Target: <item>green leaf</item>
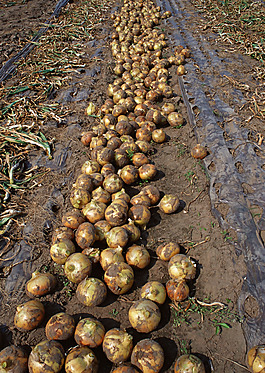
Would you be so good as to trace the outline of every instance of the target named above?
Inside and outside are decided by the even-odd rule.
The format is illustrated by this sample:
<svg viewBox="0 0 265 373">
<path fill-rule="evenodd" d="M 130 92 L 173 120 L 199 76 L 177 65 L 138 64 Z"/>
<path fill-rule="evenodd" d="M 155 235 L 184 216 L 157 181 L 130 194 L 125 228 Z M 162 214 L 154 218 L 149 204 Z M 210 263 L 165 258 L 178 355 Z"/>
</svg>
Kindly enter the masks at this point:
<svg viewBox="0 0 265 373">
<path fill-rule="evenodd" d="M 217 324 L 215 333 L 216 335 L 220 334 L 221 328 L 220 330 L 220 325 L 219 327 Z"/>
<path fill-rule="evenodd" d="M 217 323 L 218 326 L 223 327 L 229 329 L 232 327 L 226 323 Z"/>
</svg>

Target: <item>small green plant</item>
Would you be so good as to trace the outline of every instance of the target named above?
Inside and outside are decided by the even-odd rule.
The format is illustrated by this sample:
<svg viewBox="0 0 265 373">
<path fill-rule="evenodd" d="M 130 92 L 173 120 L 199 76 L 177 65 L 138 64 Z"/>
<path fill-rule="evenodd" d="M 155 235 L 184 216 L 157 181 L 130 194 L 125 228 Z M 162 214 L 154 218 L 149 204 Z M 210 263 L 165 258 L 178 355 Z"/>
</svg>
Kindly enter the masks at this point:
<svg viewBox="0 0 265 373">
<path fill-rule="evenodd" d="M 190 170 L 191 171 L 189 171 L 185 174 L 184 175 L 185 178 L 189 181 L 191 181 L 193 175 L 195 175 L 195 173 L 194 172 Z"/>
<path fill-rule="evenodd" d="M 218 117 L 221 116 L 220 112 L 216 109 L 214 109 L 213 112 L 214 115 Z"/>
<path fill-rule="evenodd" d="M 117 316 L 119 313 L 114 307 L 111 312 L 108 313 L 114 317 L 118 317 Z"/>
<path fill-rule="evenodd" d="M 39 272 L 41 272 L 45 273 L 49 271 L 49 267 L 47 265 L 43 264 L 43 266 L 42 264 L 39 270 Z"/>
<path fill-rule="evenodd" d="M 223 322 L 218 322 L 215 318 L 212 322 L 214 327 L 215 327 L 215 334 L 217 335 L 221 333 L 223 327 L 224 328 L 230 329 L 232 327 L 228 324 Z"/>
<path fill-rule="evenodd" d="M 191 350 L 191 341 L 187 341 L 183 339 L 181 340 L 178 338 L 177 337 L 179 346 L 180 354 L 183 355 L 190 354 Z"/>
<path fill-rule="evenodd" d="M 147 179 L 143 180 L 142 179 L 139 183 L 139 186 L 143 186 L 149 183 L 149 180 Z"/>
<path fill-rule="evenodd" d="M 74 291 L 71 286 L 71 282 L 66 278 L 67 277 L 61 276 L 61 280 L 64 287 L 63 289 L 67 297 L 67 298 L 71 299 L 73 295 Z"/>
<path fill-rule="evenodd" d="M 197 163 L 201 168 L 204 173 L 208 179 L 210 179 L 206 168 L 203 163 L 202 160 L 197 160 Z"/>
<path fill-rule="evenodd" d="M 238 313 L 234 311 L 226 305 L 218 302 L 208 303 L 203 302 L 193 297 L 182 303 L 171 304 L 175 313 L 174 318 L 174 326 L 180 326 L 183 324 L 190 325 L 193 321 L 200 325 L 206 318 L 215 329 L 215 334 L 220 334 L 223 328 L 229 329 L 233 326 L 230 325 L 237 322 L 241 323 L 242 321 Z M 208 297 L 206 301 L 209 301 Z M 231 303 L 231 301 L 227 303 Z"/>
<path fill-rule="evenodd" d="M 127 152 L 129 158 L 131 161 L 134 154 L 134 152 L 130 149 L 128 149 Z"/>
<path fill-rule="evenodd" d="M 232 237 L 229 236 L 229 232 L 227 230 L 223 230 L 222 232 L 221 230 L 221 233 L 225 241 L 232 240 Z"/>
<path fill-rule="evenodd" d="M 191 241 L 192 242 L 188 242 L 188 246 L 190 246 L 190 248 L 193 248 L 195 244 L 195 242 Z"/>
</svg>

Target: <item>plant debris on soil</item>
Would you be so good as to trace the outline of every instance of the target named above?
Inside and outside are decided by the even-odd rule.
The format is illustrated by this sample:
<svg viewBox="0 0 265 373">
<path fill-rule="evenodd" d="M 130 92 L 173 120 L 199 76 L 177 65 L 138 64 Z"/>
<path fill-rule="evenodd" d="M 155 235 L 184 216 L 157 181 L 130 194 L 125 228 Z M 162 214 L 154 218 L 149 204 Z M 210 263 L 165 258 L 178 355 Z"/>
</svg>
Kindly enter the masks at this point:
<svg viewBox="0 0 265 373">
<path fill-rule="evenodd" d="M 259 313 L 254 300 L 246 309 L 243 316 L 239 314 L 237 304 L 246 272 L 244 257 L 235 252 L 237 238 L 233 230 L 223 229 L 212 213 L 209 195 L 209 175 L 204 161 L 195 159 L 189 154 L 197 141 L 181 92 L 175 66 L 171 66 L 169 82 L 175 95 L 166 101 L 173 103 L 186 121 L 180 126 L 166 126 L 167 141 L 162 144 L 151 143 L 153 150 L 147 155 L 159 170 L 155 180 L 139 182 L 127 189 L 131 197 L 148 185 L 155 185 L 164 194 L 177 194 L 180 200 L 180 209 L 172 215 L 163 214 L 157 206 L 151 208 L 152 217 L 140 240 L 150 253 L 151 261 L 146 270 L 135 269 L 135 282 L 128 294 L 117 296 L 108 291 L 108 296 L 104 303 L 95 307 L 84 306 L 77 299 L 76 286 L 67 279 L 62 266 L 52 262 L 49 251 L 54 230 L 61 225 L 62 216 L 71 209 L 70 196 L 72 186 L 80 172 L 82 164 L 90 157 L 90 150 L 80 142 L 81 134 L 99 123 L 101 118 L 96 115 L 87 116 L 85 112 L 90 101 L 100 108 L 107 98 L 107 86 L 115 80 L 114 63 L 110 47 L 114 30 L 111 14 L 123 5 L 119 2 L 77 0 L 67 5 L 39 41 L 32 53 L 18 64 L 14 75 L 2 83 L 0 90 L 0 233 L 0 296 L 1 300 L 0 323 L 2 348 L 12 344 L 26 347 L 28 353 L 38 343 L 45 339 L 45 325 L 52 315 L 62 311 L 73 315 L 76 323 L 82 318 L 93 316 L 102 322 L 106 330 L 116 327 L 127 330 L 133 337 L 134 345 L 143 338 L 152 338 L 162 346 L 165 354 L 165 362 L 161 372 L 172 372 L 176 358 L 185 353 L 194 353 L 203 360 L 207 372 L 245 372 L 247 347 L 242 328 L 243 322 Z M 253 58 L 249 67 L 252 73 L 249 85 L 232 75 L 236 64 L 231 66 L 232 76 L 227 76 L 228 92 L 232 95 L 234 87 L 241 91 L 246 101 L 242 106 L 239 101 L 235 107 L 244 120 L 244 126 L 250 129 L 253 141 L 261 148 L 265 134 L 262 122 L 264 118 L 264 7 L 262 3 L 241 1 L 227 2 L 191 1 L 202 14 L 199 30 L 210 39 L 215 32 L 221 39 L 214 37 L 213 47 L 220 47 L 224 56 L 229 53 L 228 46 Z M 147 334 L 137 333 L 128 321 L 128 310 L 140 296 L 140 288 L 148 281 L 156 280 L 165 284 L 169 279 L 167 264 L 156 257 L 157 245 L 171 241 L 179 243 L 183 254 L 190 256 L 196 263 L 197 272 L 196 280 L 189 282 L 190 296 L 185 302 L 177 303 L 168 300 L 160 307 L 162 318 L 157 329 Z M 19 51 L 18 47 L 25 45 L 49 17 L 55 5 L 55 1 L 33 0 L 5 1 L 0 4 L 0 47 L 2 64 Z M 17 305 L 30 300 L 25 293 L 25 284 L 35 270 L 56 274 L 58 283 L 54 293 L 40 297 L 45 307 L 45 319 L 39 327 L 29 332 L 22 332 L 14 327 L 14 317 Z M 159 34 L 164 33 L 168 45 L 163 51 L 163 57 L 168 58 L 175 50 L 170 44 L 171 28 L 167 21 L 156 26 Z M 95 351 L 99 361 L 99 373 L 111 372 L 113 365 L 98 346 Z M 105 274 L 98 263 L 93 268 L 93 276 L 101 279 Z M 63 342 L 65 351 L 74 346 L 73 338 Z M 257 205 L 252 214 L 257 221 L 262 213 Z M 213 89 L 219 90 L 218 78 Z M 197 26 L 191 22 L 191 29 Z"/>
</svg>

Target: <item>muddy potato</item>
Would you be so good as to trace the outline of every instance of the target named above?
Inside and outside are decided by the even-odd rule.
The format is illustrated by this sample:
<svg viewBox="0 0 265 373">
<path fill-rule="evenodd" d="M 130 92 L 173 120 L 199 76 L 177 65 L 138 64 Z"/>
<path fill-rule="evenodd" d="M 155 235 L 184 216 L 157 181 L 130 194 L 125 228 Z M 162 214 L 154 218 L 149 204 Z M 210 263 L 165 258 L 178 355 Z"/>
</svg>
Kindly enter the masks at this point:
<svg viewBox="0 0 265 373">
<path fill-rule="evenodd" d="M 196 159 L 201 159 L 205 158 L 208 154 L 207 149 L 203 146 L 200 144 L 198 144 L 192 148 L 191 153 L 192 157 Z"/>
<path fill-rule="evenodd" d="M 99 304 L 103 303 L 106 298 L 107 294 L 107 289 L 105 284 L 100 280 L 96 278 L 86 278 L 80 282 L 77 287 L 76 293 L 77 297 L 80 302 L 81 303 L 87 306 L 92 306 L 90 307 L 101 305 Z"/>
<path fill-rule="evenodd" d="M 93 189 L 94 188 L 91 176 L 82 173 L 77 177 L 76 181 L 73 185 L 73 188 L 81 188 L 87 190 L 89 192 L 91 192 Z"/>
<path fill-rule="evenodd" d="M 127 249 L 126 256 L 126 262 L 130 265 L 137 268 L 142 269 L 148 266 L 150 262 L 150 255 L 146 248 L 142 246 L 137 245 L 133 245 Z"/>
<path fill-rule="evenodd" d="M 90 260 L 85 254 L 81 253 L 75 253 L 71 255 L 70 255 L 65 263 L 64 270 L 64 272 L 69 281 L 73 282 L 74 283 L 79 283 L 86 277 L 91 275 L 92 269 L 92 264 Z"/>
<path fill-rule="evenodd" d="M 247 363 L 252 373 L 264 373 L 265 371 L 265 345 L 258 345 L 253 347 L 248 351 L 247 356 Z"/>
<path fill-rule="evenodd" d="M 157 281 L 149 281 L 141 288 L 141 292 L 140 294 L 141 298 L 150 300 L 154 302 L 159 304 L 163 304 L 165 302 L 167 293 L 165 288 L 163 284 Z"/>
<path fill-rule="evenodd" d="M 157 256 L 162 260 L 164 261 L 168 261 L 175 255 L 180 253 L 180 247 L 177 243 L 171 242 L 163 244 L 162 244 L 157 247 L 156 252 Z"/>
<path fill-rule="evenodd" d="M 63 215 L 62 220 L 62 224 L 66 227 L 73 229 L 73 230 L 78 228 L 78 227 L 81 223 L 85 222 L 85 218 L 84 216 L 79 210 L 75 209 L 73 210 L 68 212 Z"/>
<path fill-rule="evenodd" d="M 74 340 L 75 338 L 76 343 L 82 346 L 87 346 L 93 348 L 98 347 L 103 341 L 103 340 L 105 333 L 105 329 L 102 323 L 96 319 L 92 318 L 84 318 L 79 321 L 76 327 L 74 335 Z"/>
<path fill-rule="evenodd" d="M 161 314 L 159 309 L 157 305 L 153 301 L 145 299 L 137 301 L 130 307 L 128 316 L 131 324 L 134 329 L 141 333 L 148 333 L 156 329 L 160 322 L 161 318 Z"/>
<path fill-rule="evenodd" d="M 115 227 L 105 234 L 105 236 L 108 247 L 112 248 L 116 248 L 120 246 L 124 248 L 127 244 L 129 240 L 129 234 L 127 230 L 125 228 L 121 227 Z"/>
<path fill-rule="evenodd" d="M 66 340 L 70 338 L 74 333 L 75 327 L 75 323 L 74 318 L 70 315 L 62 312 L 54 315 L 49 319 L 46 325 L 45 330 L 46 336 L 48 340 Z"/>
<path fill-rule="evenodd" d="M 87 222 L 83 223 L 78 227 L 78 228 L 75 234 L 76 243 L 77 243 L 80 248 L 84 249 L 89 247 L 94 243 L 96 236 L 95 228 L 94 227 L 91 223 Z"/>
<path fill-rule="evenodd" d="M 194 261 L 193 261 L 185 255 L 181 254 L 175 254 L 170 260 L 168 266 L 168 271 L 171 278 L 178 280 L 182 279 L 185 280 L 190 280 L 195 278 L 196 274 L 196 265 Z"/>
<path fill-rule="evenodd" d="M 150 199 L 151 203 L 151 205 L 154 205 L 159 201 L 160 197 L 160 193 L 157 187 L 156 187 L 152 185 L 147 185 L 142 189 L 140 193 L 147 195 Z"/>
<path fill-rule="evenodd" d="M 94 352 L 89 348 L 85 346 L 80 346 L 72 348 L 66 357 L 65 364 L 65 372 L 68 373 L 97 373 L 98 371 L 98 361 L 96 356 Z"/>
<path fill-rule="evenodd" d="M 160 201 L 159 205 L 159 209 L 166 214 L 171 214 L 177 211 L 180 205 L 180 201 L 178 197 L 176 195 L 170 194 L 166 194 Z"/>
<path fill-rule="evenodd" d="M 205 369 L 202 361 L 196 356 L 192 354 L 188 354 L 190 355 L 183 355 L 178 358 L 174 366 L 174 373 L 205 373 Z"/>
<path fill-rule="evenodd" d="M 117 328 L 113 328 L 108 331 L 105 335 L 102 346 L 104 352 L 109 360 L 114 363 L 120 363 L 126 361 L 130 357 L 133 347 L 133 337 L 125 331 Z"/>
<path fill-rule="evenodd" d="M 57 373 L 61 370 L 64 364 L 65 357 L 64 356 L 64 350 L 62 346 L 59 342 L 52 340 L 45 340 L 36 345 L 32 350 L 29 356 L 28 364 L 29 372 L 32 373 L 38 373 L 42 372 Z"/>
<path fill-rule="evenodd" d="M 70 197 L 70 201 L 73 207 L 77 209 L 81 209 L 90 201 L 91 197 L 89 192 L 85 189 L 78 187 L 80 188 L 74 188 L 71 192 Z"/>
<path fill-rule="evenodd" d="M 185 280 L 174 280 L 172 279 L 168 281 L 166 285 L 166 289 L 168 297 L 174 302 L 180 302 L 186 299 L 189 295 L 189 288 Z"/>
<path fill-rule="evenodd" d="M 40 325 L 44 318 L 45 312 L 43 304 L 40 301 L 36 300 L 30 300 L 32 301 L 24 302 L 26 303 L 18 305 L 17 307 L 15 315 L 14 320 L 15 327 L 22 331 L 27 331 L 35 329 L 38 325 Z"/>
<path fill-rule="evenodd" d="M 27 371 L 28 361 L 28 357 L 25 351 L 21 348 L 14 345 L 12 345 L 3 349 L 0 353 L 0 372 L 3 373 L 26 373 Z"/>
<path fill-rule="evenodd" d="M 34 271 L 36 272 L 32 273 L 32 277 L 26 284 L 26 294 L 30 297 L 40 297 L 53 291 L 57 283 L 57 281 L 55 276 L 49 273 L 39 273 L 38 271 Z"/>
<path fill-rule="evenodd" d="M 132 352 L 131 359 L 132 364 L 139 368 L 143 373 L 156 373 L 160 372 L 164 364 L 164 352 L 160 344 L 153 340 L 149 339 L 144 339 L 137 343 L 134 348 Z"/>
<path fill-rule="evenodd" d="M 73 240 L 74 238 L 74 231 L 70 228 L 63 226 L 55 229 L 52 236 L 52 245 L 61 239 L 68 238 L 66 239 Z"/>
<path fill-rule="evenodd" d="M 133 284 L 134 280 L 134 273 L 131 267 L 126 263 L 120 262 L 122 263 L 116 263 L 109 265 L 104 275 L 104 280 L 108 287 L 113 293 L 118 295 L 123 294 L 130 290 Z"/>
<path fill-rule="evenodd" d="M 118 367 L 112 371 L 110 372 L 113 373 L 136 373 L 140 372 L 130 365 L 126 364 L 127 365 L 123 365 Z"/>
<path fill-rule="evenodd" d="M 75 245 L 74 244 L 71 240 L 67 239 L 61 239 L 50 247 L 50 255 L 53 261 L 58 264 L 64 264 L 69 256 L 76 251 Z"/>
<path fill-rule="evenodd" d="M 123 249 L 121 248 L 123 247 L 120 247 L 116 248 L 108 248 L 101 251 L 100 258 L 100 263 L 102 267 L 102 268 L 105 272 L 110 264 L 124 262 L 124 258 L 122 254 Z"/>
<path fill-rule="evenodd" d="M 151 213 L 147 207 L 143 205 L 135 205 L 130 208 L 128 216 L 134 221 L 136 225 L 138 225 L 144 229 L 146 228 L 146 226 L 150 220 L 151 218 Z"/>
</svg>

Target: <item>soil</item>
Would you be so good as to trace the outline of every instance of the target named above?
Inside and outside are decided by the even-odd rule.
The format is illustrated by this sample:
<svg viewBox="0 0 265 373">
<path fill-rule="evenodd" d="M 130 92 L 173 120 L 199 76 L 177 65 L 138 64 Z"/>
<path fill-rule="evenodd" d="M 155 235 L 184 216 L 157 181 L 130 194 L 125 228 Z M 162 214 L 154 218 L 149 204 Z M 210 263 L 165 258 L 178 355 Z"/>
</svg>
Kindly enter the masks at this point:
<svg viewBox="0 0 265 373">
<path fill-rule="evenodd" d="M 16 1 L 2 0 L 0 6 L 0 17 L 1 21 L 0 26 L 0 67 L 10 58 L 18 52 L 21 47 L 28 43 L 41 26 L 46 22 L 53 12 L 56 1 L 52 0 L 44 1 L 42 0 Z"/>
<path fill-rule="evenodd" d="M 69 112 L 62 123 L 50 120 L 41 125 L 41 131 L 50 139 L 54 138 L 53 159 L 49 160 L 44 152 L 36 149 L 28 154 L 27 167 L 48 171 L 36 181 L 33 188 L 15 192 L 11 200 L 24 211 L 22 216 L 15 219 L 10 229 L 4 236 L 1 243 L 2 250 L 0 266 L 2 303 L 0 313 L 0 321 L 3 338 L 2 347 L 12 344 L 24 346 L 27 351 L 45 338 L 45 324 L 51 316 L 58 312 L 64 311 L 74 316 L 77 323 L 83 317 L 94 316 L 102 322 L 107 330 L 116 327 L 125 328 L 134 337 L 134 344 L 144 338 L 151 337 L 160 343 L 165 353 L 165 363 L 161 372 L 173 372 L 174 362 L 180 354 L 191 351 L 203 359 L 207 371 L 245 373 L 246 343 L 237 311 L 237 304 L 246 271 L 244 256 L 235 250 L 236 237 L 233 231 L 223 229 L 213 214 L 209 193 L 210 180 L 208 171 L 203 161 L 193 159 L 189 153 L 198 141 L 182 97 L 178 79 L 173 66 L 170 70 L 170 83 L 174 91 L 174 97 L 167 101 L 173 102 L 186 120 L 180 128 L 166 127 L 167 140 L 163 145 L 152 144 L 153 150 L 149 156 L 159 170 L 155 180 L 150 182 L 159 188 L 161 195 L 170 193 L 177 194 L 181 201 L 179 211 L 171 215 L 163 214 L 158 207 L 153 207 L 151 221 L 142 233 L 140 243 L 146 246 L 151 256 L 151 262 L 147 269 L 135 271 L 135 281 L 132 289 L 124 296 L 116 296 L 109 291 L 107 300 L 98 307 L 87 307 L 80 304 L 75 293 L 76 285 L 70 283 L 64 275 L 62 266 L 53 264 L 49 254 L 53 230 L 60 225 L 63 214 L 71 209 L 69 198 L 72 185 L 80 173 L 81 166 L 88 159 L 89 151 L 80 141 L 81 133 L 97 123 L 98 119 L 85 116 L 85 109 L 90 101 L 98 106 L 102 105 L 107 97 L 106 92 L 107 85 L 114 80 L 112 69 L 114 65 L 109 46 L 113 22 L 109 19 L 103 24 L 98 24 L 95 29 L 94 39 L 90 42 L 82 41 L 85 54 L 85 68 L 71 73 L 67 86 L 56 90 L 51 101 L 58 103 Z M 159 244 L 170 241 L 179 242 L 182 251 L 196 261 L 197 271 L 196 280 L 190 283 L 190 296 L 206 303 L 219 302 L 228 305 L 228 310 L 219 317 L 206 314 L 207 306 L 195 309 L 191 301 L 185 303 L 183 315 L 167 300 L 161 308 L 162 318 L 158 328 L 149 334 L 138 334 L 131 326 L 128 319 L 128 309 L 139 298 L 140 288 L 149 280 L 157 280 L 165 284 L 169 279 L 166 262 L 157 259 L 155 251 Z M 1 64 L 16 53 L 21 42 L 28 40 L 35 31 L 37 26 L 47 20 L 55 5 L 55 1 L 31 0 L 12 2 L 5 1 L 1 4 L 0 22 Z M 29 332 L 22 332 L 13 327 L 13 319 L 17 305 L 29 300 L 24 291 L 25 283 L 34 270 L 53 272 L 57 276 L 58 285 L 54 293 L 40 298 L 45 307 L 45 320 L 41 326 Z M 227 63 L 226 68 L 240 80 L 255 63 L 248 58 L 249 65 L 240 71 L 241 60 L 246 58 L 240 55 L 240 62 L 236 59 L 231 63 Z M 216 41 L 210 31 L 204 29 L 203 34 L 224 59 L 227 55 L 226 45 Z M 99 373 L 111 372 L 112 365 L 99 347 L 95 351 L 100 363 Z M 228 93 L 224 99 L 229 102 L 233 93 L 233 87 L 226 84 L 221 88 Z M 92 276 L 102 278 L 104 272 L 97 263 L 93 268 Z M 130 195 L 134 195 L 145 186 L 139 183 L 127 189 Z M 175 30 L 167 22 L 164 31 L 169 39 Z M 254 119 L 252 131 L 264 131 L 259 121 Z M 217 91 L 221 80 L 218 71 L 212 88 Z M 240 113 L 246 127 L 249 112 L 241 109 Z M 69 340 L 62 343 L 66 351 L 75 344 L 74 340 Z M 199 21 L 195 12 L 190 26 L 193 31 Z M 77 1 L 69 6 L 70 10 L 79 5 Z M 253 305 L 249 305 L 249 313 L 253 312 Z M 110 8 L 121 5 L 109 3 Z"/>
</svg>

